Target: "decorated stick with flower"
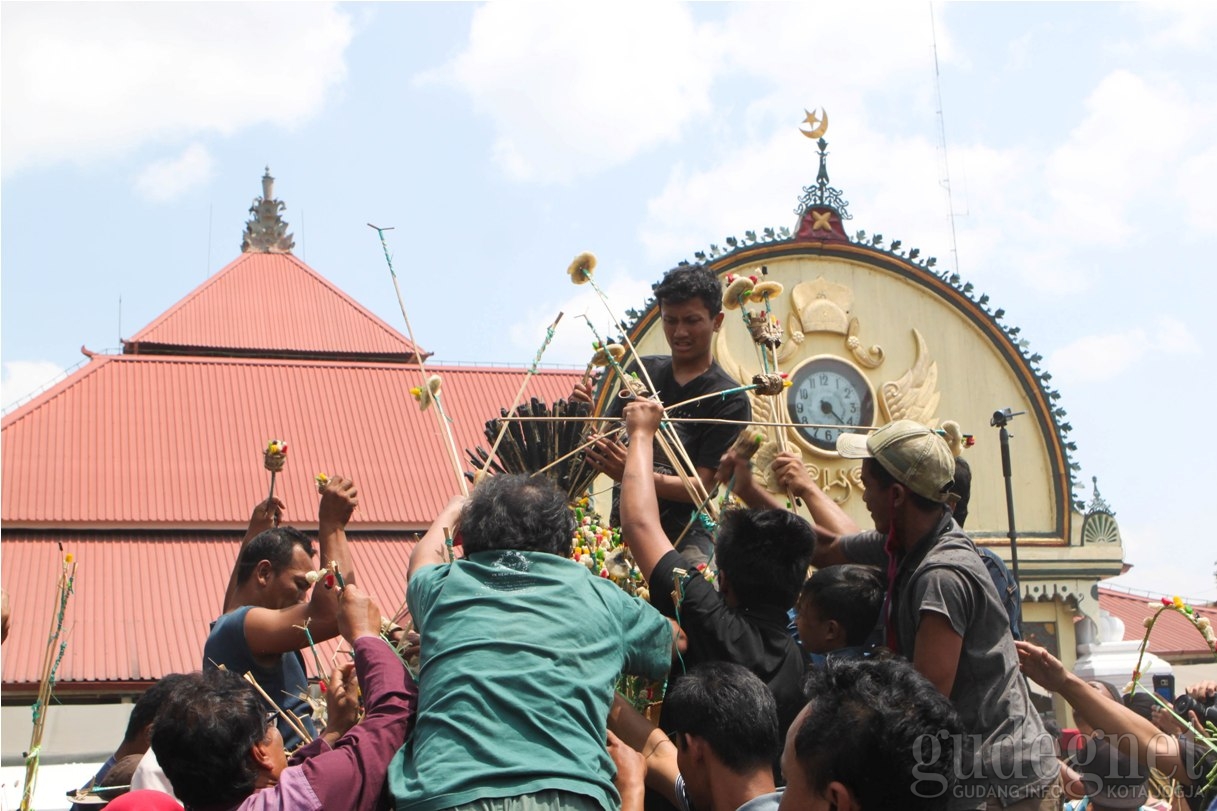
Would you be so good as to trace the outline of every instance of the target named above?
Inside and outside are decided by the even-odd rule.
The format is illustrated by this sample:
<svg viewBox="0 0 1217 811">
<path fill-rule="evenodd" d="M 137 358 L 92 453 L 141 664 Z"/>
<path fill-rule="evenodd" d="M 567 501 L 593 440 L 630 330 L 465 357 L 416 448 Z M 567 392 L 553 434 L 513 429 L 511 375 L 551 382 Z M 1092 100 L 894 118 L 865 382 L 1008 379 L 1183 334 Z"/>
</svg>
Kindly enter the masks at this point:
<svg viewBox="0 0 1217 811">
<path fill-rule="evenodd" d="M 284 469 L 288 447 L 287 443 L 278 439 L 272 439 L 267 442 L 263 452 L 264 466 L 270 473 L 270 486 L 268 498 L 268 502 L 273 499 L 276 475 Z"/>
<path fill-rule="evenodd" d="M 773 314 L 772 301 L 782 295 L 784 288 L 780 283 L 753 275 L 736 277 L 728 274 L 724 297 L 724 308 L 739 309 L 745 326 L 755 346 L 761 371 L 752 378 L 758 395 L 771 397 L 776 420 L 772 427 L 773 437 L 780 451 L 789 450 L 786 432 L 777 423 L 789 422 L 788 406 L 783 395 L 792 382 L 780 370 L 778 348 L 782 342 L 782 329 L 779 319 Z M 798 503 L 793 493 L 787 490 L 787 499 L 791 510 Z M 748 311 L 745 304 L 763 304 L 763 311 Z M 762 265 L 759 271 L 763 277 L 769 271 Z"/>
<path fill-rule="evenodd" d="M 427 377 L 423 355 L 415 338 L 404 303 L 384 232 L 395 229 L 391 227 L 384 228 L 368 223 L 368 226 L 377 232 L 391 277 L 397 299 L 406 327 L 409 339 L 414 348 L 419 372 L 423 377 L 423 386 L 418 388 L 418 392 L 415 396 L 422 404 L 422 392 L 427 389 L 436 406 L 437 420 L 444 435 L 451 463 L 462 494 L 469 495 L 455 442 L 453 438 L 450 421 L 444 411 L 443 404 L 439 397 L 439 387 L 437 383 L 432 391 L 432 381 Z"/>
<path fill-rule="evenodd" d="M 655 436 L 667 455 L 694 503 L 703 500 L 707 495 L 706 490 L 699 477 L 695 475 L 696 468 L 674 427 L 666 423 L 661 423 L 660 430 Z M 596 284 L 592 272 L 597 264 L 593 254 L 586 252 L 576 257 L 567 270 L 572 282 L 578 285 L 589 283 L 614 323 L 620 325 L 624 323 L 614 313 L 603 290 Z M 622 335 L 622 342 L 637 367 L 639 374 L 651 393 L 657 390 L 638 352 L 626 333 Z M 584 317 L 601 347 L 608 345 L 596 334 L 590 319 Z M 619 364 L 613 360 L 611 364 L 623 381 L 627 379 Z"/>
<path fill-rule="evenodd" d="M 74 581 L 77 564 L 73 553 L 62 554 L 50 631 L 43 657 L 38 695 L 32 707 L 33 726 L 29 748 L 25 755 L 26 769 L 20 811 L 28 811 L 34 792 L 40 760 L 40 751 L 46 720 L 57 672 L 66 651 L 67 635 L 64 629 L 68 602 L 74 590 Z"/>
<path fill-rule="evenodd" d="M 1125 693 L 1133 693 L 1142 675 L 1142 664 L 1151 633 L 1160 616 L 1167 611 L 1173 611 L 1184 617 L 1202 636 L 1211 650 L 1217 655 L 1217 635 L 1214 631 L 1208 618 L 1201 616 L 1179 596 L 1175 595 L 1171 598 L 1164 597 L 1158 602 L 1149 602 L 1148 606 L 1154 610 L 1153 614 L 1145 618 L 1144 623 L 1146 630 L 1141 643 L 1137 660 L 1132 676 L 1130 685 L 1125 689 Z"/>
<path fill-rule="evenodd" d="M 1183 617 L 1201 634 L 1211 651 L 1217 654 L 1217 636 L 1208 617 L 1201 616 L 1178 595 L 1169 598 L 1164 597 L 1158 602 L 1149 602 L 1148 606 L 1155 612 L 1145 618 L 1144 623 L 1146 629 L 1139 651 L 1137 660 L 1130 683 L 1125 689 L 1125 693 L 1132 694 L 1139 688 L 1144 689 L 1140 684 L 1143 660 L 1149 639 L 1157 622 L 1163 613 L 1169 611 L 1177 613 Z M 1196 740 L 1212 752 L 1217 753 L 1217 727 L 1209 723 L 1206 727 L 1207 735 L 1197 735 Z M 1206 776 L 1206 782 L 1203 790 L 1207 791 L 1217 784 L 1217 764 Z M 1165 702 L 1159 701 L 1175 718 L 1186 727 L 1191 723 L 1182 718 Z M 1156 694 L 1150 693 L 1157 699 Z"/>
<path fill-rule="evenodd" d="M 591 373 L 594 368 L 603 368 L 608 366 L 612 363 L 620 364 L 625 355 L 625 348 L 621 344 L 611 343 L 606 346 L 597 341 L 593 343 L 593 356 L 589 361 L 582 377 L 582 382 L 589 383 Z"/>
<path fill-rule="evenodd" d="M 305 576 L 308 583 L 313 584 L 320 582 L 325 589 L 332 589 L 336 587 L 341 591 L 345 586 L 345 581 L 340 571 L 336 561 L 331 561 L 328 567 L 313 571 L 309 571 Z"/>
</svg>

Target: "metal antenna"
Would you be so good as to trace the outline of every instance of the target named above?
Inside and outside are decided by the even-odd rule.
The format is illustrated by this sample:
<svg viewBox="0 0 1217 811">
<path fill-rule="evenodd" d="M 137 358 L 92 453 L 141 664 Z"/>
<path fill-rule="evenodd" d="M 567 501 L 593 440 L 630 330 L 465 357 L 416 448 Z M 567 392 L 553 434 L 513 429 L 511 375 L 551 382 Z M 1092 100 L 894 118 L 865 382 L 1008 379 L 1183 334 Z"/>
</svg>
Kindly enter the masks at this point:
<svg viewBox="0 0 1217 811">
<path fill-rule="evenodd" d="M 213 203 L 209 203 L 208 233 L 207 254 L 207 264 L 205 278 L 210 277 L 211 261 L 211 254 L 213 234 L 212 232 L 213 210 Z"/>
<path fill-rule="evenodd" d="M 949 163 L 945 127 L 945 118 L 943 108 L 936 36 L 936 27 L 933 9 L 933 3 L 930 3 L 931 28 L 934 60 L 935 87 L 937 104 L 937 115 L 939 127 L 939 145 L 941 150 L 943 178 L 940 183 L 946 191 L 951 232 L 952 248 L 956 273 L 959 273 L 959 259 L 956 232 L 955 214 L 949 168 Z"/>
</svg>

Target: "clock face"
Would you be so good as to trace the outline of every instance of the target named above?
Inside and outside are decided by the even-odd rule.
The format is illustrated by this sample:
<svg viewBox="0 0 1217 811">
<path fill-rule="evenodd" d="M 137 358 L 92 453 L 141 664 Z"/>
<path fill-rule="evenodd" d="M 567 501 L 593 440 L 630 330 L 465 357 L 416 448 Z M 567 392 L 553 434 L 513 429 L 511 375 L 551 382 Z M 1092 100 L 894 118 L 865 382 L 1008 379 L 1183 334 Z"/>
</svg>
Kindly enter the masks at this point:
<svg viewBox="0 0 1217 811">
<path fill-rule="evenodd" d="M 834 452 L 837 437 L 852 426 L 872 427 L 874 420 L 874 396 L 868 383 L 859 370 L 847 361 L 831 357 L 821 357 L 808 360 L 794 371 L 791 386 L 787 391 L 787 404 L 791 421 L 800 425 L 795 429 L 799 437 L 814 450 Z"/>
</svg>

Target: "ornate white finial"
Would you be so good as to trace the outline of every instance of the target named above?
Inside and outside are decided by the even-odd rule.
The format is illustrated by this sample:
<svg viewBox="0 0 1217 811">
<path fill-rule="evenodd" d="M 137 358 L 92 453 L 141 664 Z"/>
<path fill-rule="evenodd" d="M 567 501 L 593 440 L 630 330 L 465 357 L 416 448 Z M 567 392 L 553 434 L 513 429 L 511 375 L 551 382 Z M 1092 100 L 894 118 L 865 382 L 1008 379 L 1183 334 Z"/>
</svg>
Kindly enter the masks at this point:
<svg viewBox="0 0 1217 811">
<path fill-rule="evenodd" d="M 263 196 L 255 199 L 249 211 L 253 217 L 247 221 L 241 248 L 242 252 L 290 253 L 294 245 L 294 240 L 281 216 L 281 212 L 286 208 L 285 204 L 273 197 L 273 186 L 274 180 L 267 165 L 262 181 Z"/>
</svg>

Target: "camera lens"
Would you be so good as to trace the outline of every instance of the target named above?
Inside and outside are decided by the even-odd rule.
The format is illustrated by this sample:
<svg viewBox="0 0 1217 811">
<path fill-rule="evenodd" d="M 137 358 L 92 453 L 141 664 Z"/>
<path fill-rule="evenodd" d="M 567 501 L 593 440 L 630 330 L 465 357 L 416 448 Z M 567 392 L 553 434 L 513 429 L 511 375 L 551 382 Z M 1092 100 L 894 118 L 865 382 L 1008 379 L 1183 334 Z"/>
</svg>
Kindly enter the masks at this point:
<svg viewBox="0 0 1217 811">
<path fill-rule="evenodd" d="M 1187 720 L 1189 712 L 1195 712 L 1202 722 L 1208 721 L 1217 724 L 1217 706 L 1212 698 L 1203 703 L 1185 693 L 1179 695 L 1174 702 L 1174 710 L 1181 717 Z"/>
</svg>

